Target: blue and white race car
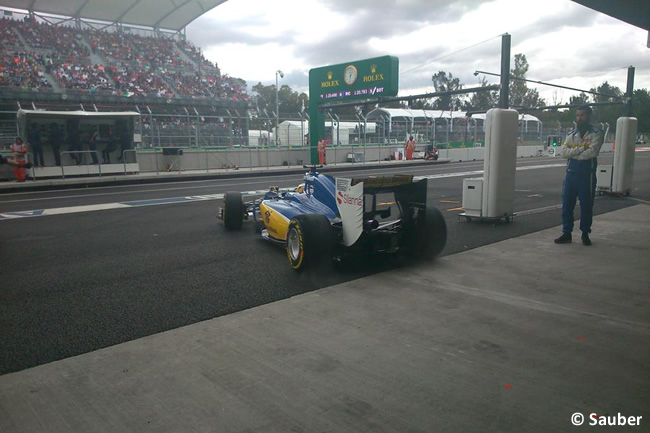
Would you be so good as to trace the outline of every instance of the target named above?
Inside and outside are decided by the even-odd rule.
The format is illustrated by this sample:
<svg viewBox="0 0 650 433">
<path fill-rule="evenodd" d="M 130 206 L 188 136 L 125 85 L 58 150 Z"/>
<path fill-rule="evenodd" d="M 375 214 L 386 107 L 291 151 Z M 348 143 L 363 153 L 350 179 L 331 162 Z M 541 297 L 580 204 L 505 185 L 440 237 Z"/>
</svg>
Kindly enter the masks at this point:
<svg viewBox="0 0 650 433">
<path fill-rule="evenodd" d="M 437 208 L 427 205 L 427 179 L 414 179 L 412 175 L 397 175 L 382 177 L 350 178 L 337 178 L 321 174 L 316 170 L 322 166 L 304 166 L 310 170 L 304 174 L 304 183 L 294 189 L 282 190 L 274 186 L 260 199 L 244 202 L 240 192 L 227 192 L 224 197 L 224 205 L 218 214 L 227 230 L 239 230 L 246 219 L 255 221 L 263 238 L 284 246 L 291 266 L 296 271 L 344 260 L 352 256 L 366 256 L 372 254 L 402 254 L 413 258 L 432 259 L 442 251 L 446 243 L 447 233 L 445 220 Z"/>
</svg>

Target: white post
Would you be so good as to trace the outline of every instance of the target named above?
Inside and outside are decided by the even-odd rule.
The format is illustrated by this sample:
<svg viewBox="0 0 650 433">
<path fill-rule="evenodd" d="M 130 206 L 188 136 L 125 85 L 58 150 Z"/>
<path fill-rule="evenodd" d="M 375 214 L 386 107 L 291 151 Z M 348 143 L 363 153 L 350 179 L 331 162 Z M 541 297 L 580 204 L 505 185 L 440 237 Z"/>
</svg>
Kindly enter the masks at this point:
<svg viewBox="0 0 650 433">
<path fill-rule="evenodd" d="M 511 109 L 500 109 L 496 108 L 488 110 L 486 118 L 486 132 L 484 158 L 484 177 L 482 206 L 483 216 L 488 218 L 501 217 L 510 218 L 514 212 L 514 199 L 516 164 L 518 123 L 518 111 Z"/>
<path fill-rule="evenodd" d="M 632 185 L 635 153 L 635 142 L 638 122 L 636 118 L 632 117 L 620 117 L 617 121 L 614 155 L 613 175 L 612 186 L 612 192 L 629 195 L 632 189 Z"/>
</svg>

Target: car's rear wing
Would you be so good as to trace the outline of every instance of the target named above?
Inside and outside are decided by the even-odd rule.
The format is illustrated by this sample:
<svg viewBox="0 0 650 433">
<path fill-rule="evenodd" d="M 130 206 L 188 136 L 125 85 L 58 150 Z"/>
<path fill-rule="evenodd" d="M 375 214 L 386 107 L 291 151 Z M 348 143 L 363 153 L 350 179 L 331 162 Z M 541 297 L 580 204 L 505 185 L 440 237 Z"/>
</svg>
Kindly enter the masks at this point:
<svg viewBox="0 0 650 433">
<path fill-rule="evenodd" d="M 376 189 L 381 190 L 389 188 L 413 184 L 414 175 L 393 175 L 391 176 L 381 176 L 379 177 L 375 176 L 360 178 L 352 178 L 351 180 L 353 185 L 363 182 L 366 190 Z"/>
<path fill-rule="evenodd" d="M 343 233 L 343 245 L 350 246 L 355 243 L 363 232 L 364 220 L 364 215 L 367 215 L 364 199 L 366 195 L 376 195 L 382 193 L 394 193 L 395 199 L 399 204 L 400 208 L 405 209 L 418 208 L 425 209 L 427 196 L 427 178 L 415 180 L 412 175 L 395 175 L 393 176 L 358 178 L 336 178 L 336 204 L 341 217 Z M 373 214 L 376 209 L 372 209 Z"/>
</svg>

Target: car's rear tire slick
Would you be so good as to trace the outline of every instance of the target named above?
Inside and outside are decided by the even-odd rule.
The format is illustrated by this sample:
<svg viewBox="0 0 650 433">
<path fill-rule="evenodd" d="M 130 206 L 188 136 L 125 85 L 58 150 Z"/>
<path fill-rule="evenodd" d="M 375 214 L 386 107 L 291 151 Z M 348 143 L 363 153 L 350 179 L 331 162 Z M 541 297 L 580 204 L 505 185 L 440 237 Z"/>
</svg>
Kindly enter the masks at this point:
<svg viewBox="0 0 650 433">
<path fill-rule="evenodd" d="M 240 192 L 227 192 L 224 197 L 223 221 L 224 227 L 228 230 L 238 230 L 242 228 L 244 216 L 244 205 L 242 200 L 242 196 Z"/>
<path fill-rule="evenodd" d="M 431 260 L 437 256 L 445 247 L 447 236 L 447 230 L 444 218 L 440 211 L 436 208 L 431 206 L 427 206 L 425 213 L 417 218 L 410 227 L 411 232 L 407 234 L 406 241 L 404 249 L 400 255 L 402 265 L 407 265 L 415 261 L 424 260 Z"/>
<path fill-rule="evenodd" d="M 322 268 L 326 268 L 331 262 L 333 245 L 331 224 L 325 215 L 315 214 L 301 214 L 291 219 L 287 235 L 287 240 L 286 251 L 291 267 L 297 272 L 301 272 L 307 269 Z"/>
<path fill-rule="evenodd" d="M 445 220 L 440 210 L 432 206 L 427 206 L 423 220 L 418 221 L 417 228 L 417 235 L 415 244 L 416 254 L 422 254 L 423 259 L 431 260 L 440 254 L 446 245 L 447 235 L 447 229 Z"/>
</svg>

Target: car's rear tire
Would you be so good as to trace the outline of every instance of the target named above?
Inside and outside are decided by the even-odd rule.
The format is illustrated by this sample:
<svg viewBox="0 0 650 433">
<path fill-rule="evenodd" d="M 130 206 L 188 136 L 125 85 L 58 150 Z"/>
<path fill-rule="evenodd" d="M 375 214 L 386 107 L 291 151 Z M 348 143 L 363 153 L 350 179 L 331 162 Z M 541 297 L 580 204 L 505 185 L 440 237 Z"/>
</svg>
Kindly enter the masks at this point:
<svg viewBox="0 0 650 433">
<path fill-rule="evenodd" d="M 223 219 L 224 227 L 228 230 L 240 230 L 243 224 L 245 208 L 243 202 L 241 192 L 227 192 L 224 197 Z"/>
<path fill-rule="evenodd" d="M 307 269 L 325 266 L 331 262 L 333 244 L 331 224 L 326 216 L 318 214 L 301 214 L 291 219 L 287 234 L 286 253 L 291 266 L 297 273 Z"/>
<path fill-rule="evenodd" d="M 444 218 L 440 211 L 436 208 L 428 205 L 424 212 L 421 212 L 416 219 L 409 224 L 405 236 L 401 254 L 404 266 L 415 261 L 426 260 L 432 260 L 444 249 L 447 237 L 447 230 Z"/>
<path fill-rule="evenodd" d="M 447 228 L 445 220 L 440 210 L 432 206 L 427 206 L 424 217 L 416 223 L 417 233 L 415 245 L 417 254 L 422 254 L 423 259 L 431 260 L 440 254 L 446 245 L 447 235 Z"/>
</svg>

